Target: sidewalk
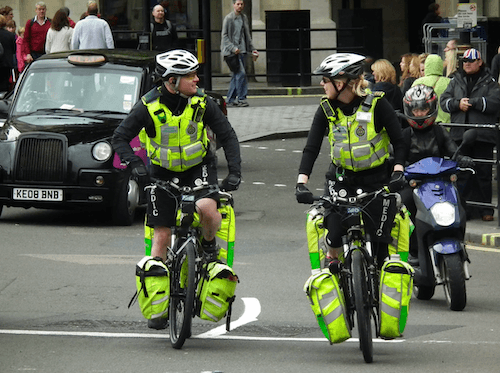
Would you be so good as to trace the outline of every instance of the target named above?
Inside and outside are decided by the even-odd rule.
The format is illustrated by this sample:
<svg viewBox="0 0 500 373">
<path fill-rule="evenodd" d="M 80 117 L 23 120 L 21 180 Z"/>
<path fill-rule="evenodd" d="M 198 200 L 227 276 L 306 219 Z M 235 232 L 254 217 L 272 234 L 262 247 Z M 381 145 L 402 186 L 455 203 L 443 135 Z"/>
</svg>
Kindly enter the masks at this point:
<svg viewBox="0 0 500 373">
<path fill-rule="evenodd" d="M 240 142 L 244 142 L 264 138 L 277 138 L 289 136 L 301 136 L 306 137 L 313 117 L 319 105 L 319 98 L 324 92 L 320 86 L 299 88 L 277 87 L 269 86 L 264 82 L 249 82 L 248 95 L 250 106 L 239 108 L 228 108 L 228 118 L 237 134 Z M 491 222 L 485 222 L 479 219 L 467 221 L 465 240 L 470 244 L 491 247 L 500 248 L 500 228 L 498 224 L 498 215 L 495 211 L 495 220 Z M 305 95 L 318 95 L 318 105 L 293 105 L 252 107 L 252 96 L 271 96 L 278 95 L 294 97 Z M 225 96 L 229 86 L 230 76 L 221 78 L 214 78 L 212 84 L 212 90 Z M 496 193 L 496 180 L 494 180 L 493 189 L 494 193 L 493 200 L 494 205 L 498 204 Z"/>
</svg>

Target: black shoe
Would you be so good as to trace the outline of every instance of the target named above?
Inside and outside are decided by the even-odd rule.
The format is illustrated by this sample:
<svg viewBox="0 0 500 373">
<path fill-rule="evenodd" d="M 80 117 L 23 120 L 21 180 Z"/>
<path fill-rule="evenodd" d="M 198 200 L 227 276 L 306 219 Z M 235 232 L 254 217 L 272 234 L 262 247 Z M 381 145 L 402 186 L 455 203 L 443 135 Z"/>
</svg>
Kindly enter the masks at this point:
<svg viewBox="0 0 500 373">
<path fill-rule="evenodd" d="M 337 258 L 328 257 L 325 257 L 325 268 L 328 268 L 332 274 L 340 273 L 342 264 Z"/>
<path fill-rule="evenodd" d="M 162 330 L 167 328 L 169 324 L 168 319 L 164 318 L 155 318 L 153 319 L 149 319 L 148 322 L 148 328 L 154 329 L 157 330 Z"/>
<path fill-rule="evenodd" d="M 206 262 L 212 262 L 217 260 L 219 249 L 218 245 L 216 243 L 206 244 L 202 243 L 201 247 L 202 247 L 203 252 L 203 256 Z"/>
</svg>

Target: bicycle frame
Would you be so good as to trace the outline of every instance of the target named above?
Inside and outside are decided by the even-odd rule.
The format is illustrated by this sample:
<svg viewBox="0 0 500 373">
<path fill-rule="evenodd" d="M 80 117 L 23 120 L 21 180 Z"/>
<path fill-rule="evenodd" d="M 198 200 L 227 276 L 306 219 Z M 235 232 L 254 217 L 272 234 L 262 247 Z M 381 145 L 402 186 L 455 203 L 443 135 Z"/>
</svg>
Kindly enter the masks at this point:
<svg viewBox="0 0 500 373">
<path fill-rule="evenodd" d="M 151 188 L 158 187 L 168 192 L 177 199 L 178 205 L 176 211 L 180 211 L 176 226 L 172 226 L 171 245 L 167 252 L 167 258 L 166 263 L 170 270 L 171 280 L 169 317 L 170 321 L 170 338 L 172 346 L 177 349 L 182 347 L 186 339 L 190 337 L 192 320 L 196 314 L 196 290 L 201 277 L 201 272 L 204 261 L 200 248 L 201 228 L 195 224 L 196 201 L 215 193 L 219 193 L 218 187 L 211 186 L 206 183 L 193 188 L 185 186 L 181 187 L 174 183 L 156 180 Z M 206 194 L 196 195 L 203 190 L 208 190 Z"/>
</svg>

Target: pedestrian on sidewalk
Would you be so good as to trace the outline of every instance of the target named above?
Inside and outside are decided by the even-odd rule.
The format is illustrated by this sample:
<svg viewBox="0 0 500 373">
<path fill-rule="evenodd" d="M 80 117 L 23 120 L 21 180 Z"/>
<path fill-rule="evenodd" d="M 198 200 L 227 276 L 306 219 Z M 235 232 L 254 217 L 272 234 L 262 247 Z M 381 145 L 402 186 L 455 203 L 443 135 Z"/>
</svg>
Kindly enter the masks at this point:
<svg viewBox="0 0 500 373">
<path fill-rule="evenodd" d="M 98 17 L 98 6 L 96 1 L 90 0 L 87 11 L 88 15 L 77 23 L 74 30 L 72 41 L 72 49 L 114 49 L 114 40 L 108 23 L 104 20 Z"/>
<path fill-rule="evenodd" d="M 500 108 L 500 86 L 485 67 L 478 50 L 472 48 L 465 51 L 463 55 L 463 68 L 457 72 L 440 98 L 440 105 L 443 111 L 451 114 L 451 123 L 472 124 L 496 124 Z M 466 181 L 462 194 L 466 200 L 485 203 L 492 203 L 492 164 L 476 164 L 475 169 L 476 173 Z M 475 143 L 470 146 L 461 149 L 463 154 L 475 159 L 493 160 L 493 151 L 496 144 L 496 137 L 493 129 L 477 128 L 478 135 Z M 467 212 L 468 218 L 474 218 L 476 214 L 484 221 L 492 221 L 494 209 L 490 207 L 468 207 Z M 464 131 L 464 127 L 452 127 L 451 132 L 452 138 L 460 145 Z"/>
<path fill-rule="evenodd" d="M 35 10 L 36 16 L 26 22 L 25 28 L 25 32 L 23 40 L 24 43 L 28 52 L 26 59 L 26 63 L 31 63 L 45 53 L 45 47 L 46 35 L 51 26 L 51 19 L 46 17 L 46 5 L 42 0 L 36 3 Z"/>
<path fill-rule="evenodd" d="M 59 9 L 55 14 L 52 21 L 51 27 L 48 31 L 46 36 L 46 40 L 45 47 L 46 53 L 53 53 L 63 51 L 68 51 L 71 49 L 71 45 L 72 37 L 74 29 L 70 27 L 69 20 L 67 14 L 63 9 Z"/>
<path fill-rule="evenodd" d="M 235 9 L 224 18 L 222 29 L 221 48 L 222 55 L 232 70 L 232 76 L 227 96 L 227 102 L 228 106 L 238 106 L 242 107 L 249 106 L 247 100 L 248 84 L 245 69 L 247 53 L 251 52 L 255 59 L 258 57 L 258 51 L 254 48 L 250 34 L 249 22 L 247 16 L 243 14 L 244 4 L 244 0 L 233 0 L 233 8 Z"/>
</svg>

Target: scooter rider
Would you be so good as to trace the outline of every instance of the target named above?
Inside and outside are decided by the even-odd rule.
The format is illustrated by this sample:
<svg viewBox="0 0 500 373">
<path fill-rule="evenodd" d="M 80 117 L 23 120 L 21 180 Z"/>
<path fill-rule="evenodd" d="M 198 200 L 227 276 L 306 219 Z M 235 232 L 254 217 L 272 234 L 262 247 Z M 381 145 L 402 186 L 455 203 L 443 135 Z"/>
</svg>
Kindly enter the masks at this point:
<svg viewBox="0 0 500 373">
<path fill-rule="evenodd" d="M 432 87 L 420 84 L 413 87 L 407 91 L 403 99 L 403 103 L 404 113 L 410 126 L 403 130 L 403 139 L 407 162 L 405 166 L 415 163 L 427 157 L 452 157 L 455 153 L 458 147 L 451 137 L 448 131 L 443 127 L 435 123 L 438 113 L 438 97 Z M 404 189 L 400 192 L 403 202 L 409 211 L 413 220 L 416 214 L 416 208 L 413 196 L 413 189 L 407 184 Z M 413 265 L 418 265 L 417 231 L 414 231 L 410 238 L 409 259 L 409 263 Z M 475 164 L 470 157 L 459 155 L 457 160 L 460 167 L 471 167 Z"/>
<path fill-rule="evenodd" d="M 201 180 L 216 186 L 218 182 L 215 156 L 210 149 L 206 126 L 210 126 L 224 150 L 228 164 L 229 174 L 222 182 L 222 188 L 229 191 L 237 189 L 240 183 L 241 173 L 241 163 L 239 143 L 234 130 L 215 102 L 199 91 L 197 71 L 199 67 L 198 61 L 193 54 L 185 50 L 175 50 L 156 55 L 156 73 L 162 80 L 161 86 L 155 88 L 142 97 L 115 131 L 112 140 L 113 147 L 123 162 L 127 163 L 132 172 L 139 180 L 139 184 L 147 183 L 148 173 L 142 160 L 135 154 L 128 143 L 144 129 L 141 139 L 145 141 L 148 156 L 151 161 L 150 173 L 153 177 L 163 180 L 175 180 L 178 185 L 196 186 Z M 166 192 L 158 188 L 150 190 L 147 213 L 147 224 L 155 229 L 151 255 L 166 260 L 167 247 L 171 241 L 171 226 L 175 225 L 176 201 Z M 211 198 L 202 198 L 197 203 L 197 209 L 200 216 L 203 236 L 202 245 L 205 252 L 212 253 L 216 250 L 215 241 L 215 234 L 221 224 L 221 216 L 217 209 L 218 201 Z"/>
<path fill-rule="evenodd" d="M 313 74 L 322 76 L 321 84 L 325 91 L 326 96 L 322 100 L 313 120 L 301 161 L 296 189 L 296 198 L 299 203 L 313 203 L 313 195 L 306 186 L 319 153 L 325 132 L 329 130 L 332 163 L 326 179 L 329 185 L 340 183 L 354 190 L 361 188 L 369 193 L 389 183 L 392 175 L 393 185 L 396 189 L 403 180 L 404 148 L 403 149 L 401 127 L 393 108 L 380 92 L 373 94 L 368 88 L 368 82 L 363 79 L 363 68 L 364 56 L 350 53 L 337 53 L 326 57 Z M 369 204 L 369 214 L 373 219 L 366 219 L 365 223 L 373 241 L 379 245 L 379 253 L 383 256 L 387 255 L 387 244 L 390 240 L 391 224 L 386 224 L 379 230 L 382 221 L 392 222 L 395 214 L 395 205 L 383 220 L 381 202 Z M 326 239 L 328 245 L 327 262 L 336 261 L 341 250 L 341 238 L 346 232 L 342 227 L 341 218 L 338 214 L 332 213 L 326 217 L 326 225 L 328 232 Z M 389 163 L 389 149 L 391 144 L 394 149 L 395 165 Z"/>
</svg>

